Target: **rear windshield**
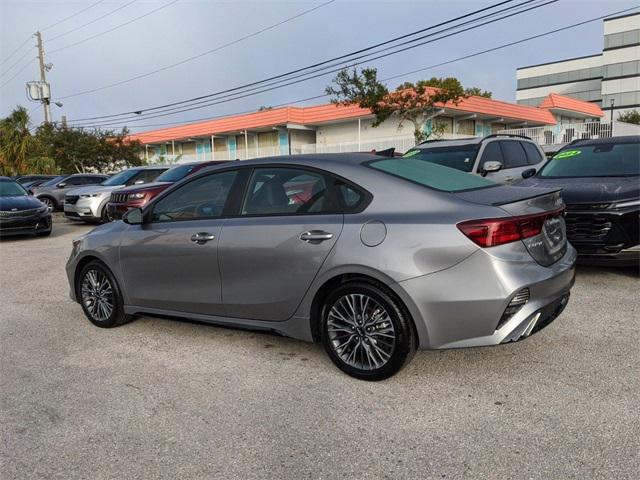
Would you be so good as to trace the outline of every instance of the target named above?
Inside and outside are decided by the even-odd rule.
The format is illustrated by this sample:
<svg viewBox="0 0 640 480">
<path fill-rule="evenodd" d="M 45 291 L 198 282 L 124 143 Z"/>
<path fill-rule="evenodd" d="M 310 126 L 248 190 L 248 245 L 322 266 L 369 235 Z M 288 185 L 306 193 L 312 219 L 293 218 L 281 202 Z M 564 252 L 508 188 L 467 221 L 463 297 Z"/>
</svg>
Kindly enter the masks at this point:
<svg viewBox="0 0 640 480">
<path fill-rule="evenodd" d="M 640 143 L 622 143 L 618 144 L 605 144 L 569 147 L 559 151 L 541 170 L 538 176 L 559 178 L 574 177 L 601 177 L 634 176 L 640 175 Z"/>
<path fill-rule="evenodd" d="M 449 167 L 465 172 L 471 172 L 474 165 L 476 156 L 479 148 L 479 144 L 466 145 L 443 147 L 415 148 L 409 151 L 403 156 L 406 158 L 411 158 Z"/>
<path fill-rule="evenodd" d="M 417 159 L 412 157 L 408 158 L 401 158 L 374 160 L 368 164 L 370 167 L 424 186 L 448 192 L 457 192 L 465 190 L 494 186 L 498 185 L 497 184 L 485 178 L 476 175 L 465 173 L 455 169 Z"/>
</svg>

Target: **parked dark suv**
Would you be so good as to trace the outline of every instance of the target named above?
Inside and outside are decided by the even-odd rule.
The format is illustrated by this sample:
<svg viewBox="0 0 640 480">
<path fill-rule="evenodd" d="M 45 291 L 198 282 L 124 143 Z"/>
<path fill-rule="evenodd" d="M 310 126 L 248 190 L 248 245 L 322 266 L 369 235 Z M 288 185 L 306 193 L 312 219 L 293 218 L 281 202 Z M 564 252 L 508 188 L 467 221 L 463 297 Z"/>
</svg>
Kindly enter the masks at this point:
<svg viewBox="0 0 640 480">
<path fill-rule="evenodd" d="M 566 205 L 566 218 L 567 238 L 577 250 L 582 262 L 627 265 L 640 265 L 640 136 L 628 136 L 590 140 L 577 140 L 560 150 L 542 169 L 536 176 L 523 181 L 518 185 L 562 189 L 561 194 Z"/>
<path fill-rule="evenodd" d="M 527 137 L 516 135 L 493 134 L 483 137 L 477 137 L 455 140 L 434 140 L 423 142 L 407 152 L 404 156 L 453 168 L 470 173 L 484 176 L 498 183 L 510 183 L 535 174 L 546 161 L 544 153 L 537 143 Z"/>
</svg>

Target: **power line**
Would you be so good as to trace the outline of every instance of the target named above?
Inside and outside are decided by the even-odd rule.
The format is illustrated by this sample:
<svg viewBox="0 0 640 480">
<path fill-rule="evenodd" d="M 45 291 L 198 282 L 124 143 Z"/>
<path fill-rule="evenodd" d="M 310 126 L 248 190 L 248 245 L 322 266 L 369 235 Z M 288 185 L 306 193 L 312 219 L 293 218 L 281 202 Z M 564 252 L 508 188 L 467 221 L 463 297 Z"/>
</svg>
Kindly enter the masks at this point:
<svg viewBox="0 0 640 480">
<path fill-rule="evenodd" d="M 135 18 L 111 28 L 107 30 L 91 36 L 87 37 L 84 39 L 50 51 L 49 55 L 81 44 L 114 31 L 137 21 L 172 5 L 178 2 L 180 0 L 172 0 L 166 4 L 161 6 Z"/>
<path fill-rule="evenodd" d="M 56 22 L 44 28 L 40 29 L 40 32 L 45 31 L 58 25 L 94 7 L 106 0 L 98 0 L 98 1 L 75 13 Z"/>
<path fill-rule="evenodd" d="M 35 57 L 34 57 L 20 69 L 10 78 L 0 85 L 0 89 L 7 85 L 35 61 Z"/>
<path fill-rule="evenodd" d="M 257 31 L 234 40 L 199 54 L 149 72 L 142 74 L 114 83 L 64 96 L 58 97 L 61 100 L 75 97 L 92 93 L 121 85 L 165 71 L 200 58 L 246 40 L 278 27 L 282 25 L 305 15 L 335 2 L 337 0 L 330 0 L 326 2 L 295 15 Z"/>
<path fill-rule="evenodd" d="M 22 62 L 22 60 L 28 56 L 31 50 L 27 50 L 22 56 L 15 61 L 15 62 L 5 69 L 3 71 L 0 75 L 0 77 L 4 76 L 5 75 L 16 66 Z M 35 48 L 35 45 L 31 47 Z"/>
<path fill-rule="evenodd" d="M 0 61 L 0 66 L 4 65 L 9 59 L 19 51 L 31 40 L 32 36 L 31 35 L 14 50 L 1 62 Z"/>
<path fill-rule="evenodd" d="M 97 22 L 119 11 L 136 2 L 138 0 L 133 0 L 120 6 L 113 10 L 97 18 L 65 32 L 48 39 L 49 42 L 54 41 L 60 38 L 83 28 L 87 26 Z"/>
<path fill-rule="evenodd" d="M 144 109 L 140 109 L 122 113 L 77 119 L 76 121 L 101 119 L 133 114 L 139 114 L 140 112 L 151 111 L 165 108 L 196 101 L 245 88 L 285 77 L 321 66 L 378 48 L 398 41 L 457 21 L 514 1 L 515 0 L 507 0 L 454 18 L 398 37 L 364 48 L 307 66 L 307 67 L 300 68 L 244 85 L 181 101 Z"/>
<path fill-rule="evenodd" d="M 240 89 L 244 89 L 247 86 L 233 88 L 226 91 L 227 92 L 236 91 L 236 92 L 225 95 L 213 101 L 209 100 L 199 102 L 188 106 L 176 107 L 168 109 L 165 107 L 156 107 L 152 109 L 147 109 L 148 114 L 141 116 L 138 113 L 135 117 L 107 120 L 102 121 L 114 123 L 117 120 L 121 122 L 129 120 L 136 122 L 143 119 L 156 118 L 173 114 L 194 110 L 232 101 L 299 83 L 336 72 L 345 67 L 334 64 L 294 77 L 287 78 L 273 82 L 268 85 L 260 85 L 249 89 L 244 92 L 237 92 Z M 383 54 L 358 62 L 350 63 L 351 66 L 356 66 L 374 60 L 382 58 L 409 50 L 425 44 L 430 43 L 482 26 L 519 14 L 523 13 L 534 8 L 539 8 L 558 0 L 551 0 L 546 3 L 515 12 L 477 25 L 466 28 L 460 31 L 451 33 L 413 45 L 387 53 Z M 409 43 L 412 43 L 419 39 L 414 39 L 395 46 L 386 48 L 357 58 L 361 58 L 377 54 L 384 51 Z M 469 21 L 457 26 L 447 28 L 420 38 L 428 37 L 454 29 L 471 22 Z M 327 69 L 332 68 L 334 69 L 326 71 L 310 76 L 307 75 Z M 165 108 L 160 112 L 150 115 L 155 110 Z M 124 114 L 122 114 L 94 118 L 100 118 L 120 116 Z M 291 81 L 293 79 L 306 76 L 307 78 Z M 248 86 L 259 84 L 262 82 L 255 82 L 247 85 Z M 206 96 L 218 95 L 223 92 Z M 176 102 L 174 106 L 183 102 Z M 279 85 L 275 85 L 282 82 L 287 82 Z M 226 100 L 221 100 L 221 98 L 229 98 Z M 282 75 L 273 78 L 283 77 Z M 524 4 L 535 0 L 530 0 Z M 348 61 L 353 62 L 353 58 Z M 101 122 L 95 122 L 96 125 Z M 246 93 L 252 91 L 254 93 Z"/>
<path fill-rule="evenodd" d="M 613 16 L 622 14 L 640 8 L 639 6 L 630 8 L 610 13 L 579 22 L 531 36 L 525 38 L 473 53 L 442 62 L 381 79 L 381 81 L 387 81 L 403 77 L 424 71 L 430 69 L 439 67 L 506 48 L 578 27 Z M 211 120 L 239 114 L 255 112 L 255 109 L 245 112 L 240 112 L 233 114 L 226 114 L 218 116 L 193 119 L 187 120 L 180 122 L 170 122 L 140 125 L 136 127 L 147 127 L 176 125 L 193 122 Z M 305 101 L 327 97 L 328 95 L 325 94 L 276 105 L 275 108 Z M 101 126 L 116 125 L 121 125 L 121 123 L 102 124 Z"/>
</svg>

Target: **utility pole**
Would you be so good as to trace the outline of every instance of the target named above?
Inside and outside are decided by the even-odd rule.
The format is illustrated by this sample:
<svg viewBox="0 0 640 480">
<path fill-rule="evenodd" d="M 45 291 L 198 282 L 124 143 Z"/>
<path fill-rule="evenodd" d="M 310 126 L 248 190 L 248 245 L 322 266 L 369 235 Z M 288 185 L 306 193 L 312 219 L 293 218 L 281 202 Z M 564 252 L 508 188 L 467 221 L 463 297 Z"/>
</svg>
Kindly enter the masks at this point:
<svg viewBox="0 0 640 480">
<path fill-rule="evenodd" d="M 44 49 L 43 47 L 41 34 L 38 30 L 35 34 L 37 40 L 38 56 L 39 60 L 40 76 L 40 80 L 44 86 L 46 84 L 46 70 L 44 60 Z M 45 123 L 51 123 L 50 98 L 42 98 L 42 100 L 44 111 L 44 119 Z"/>
</svg>

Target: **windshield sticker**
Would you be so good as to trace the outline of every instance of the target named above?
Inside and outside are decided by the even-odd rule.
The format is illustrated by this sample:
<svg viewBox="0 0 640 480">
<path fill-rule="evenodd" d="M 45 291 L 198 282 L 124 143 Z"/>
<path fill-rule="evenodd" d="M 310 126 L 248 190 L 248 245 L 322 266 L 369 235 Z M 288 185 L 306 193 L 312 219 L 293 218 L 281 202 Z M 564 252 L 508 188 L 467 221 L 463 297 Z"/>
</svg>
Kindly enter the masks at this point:
<svg viewBox="0 0 640 480">
<path fill-rule="evenodd" d="M 408 152 L 402 157 L 407 158 L 413 156 L 419 153 L 419 150 L 412 150 Z"/>
<path fill-rule="evenodd" d="M 579 155 L 583 152 L 580 150 L 568 150 L 559 153 L 552 158 L 555 159 L 561 159 L 568 158 Z"/>
</svg>

